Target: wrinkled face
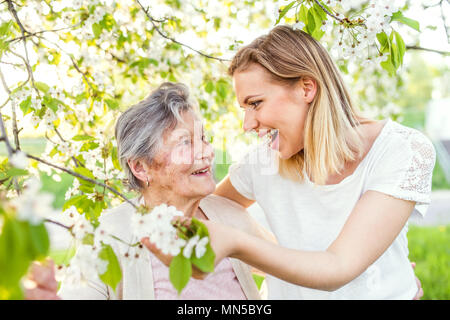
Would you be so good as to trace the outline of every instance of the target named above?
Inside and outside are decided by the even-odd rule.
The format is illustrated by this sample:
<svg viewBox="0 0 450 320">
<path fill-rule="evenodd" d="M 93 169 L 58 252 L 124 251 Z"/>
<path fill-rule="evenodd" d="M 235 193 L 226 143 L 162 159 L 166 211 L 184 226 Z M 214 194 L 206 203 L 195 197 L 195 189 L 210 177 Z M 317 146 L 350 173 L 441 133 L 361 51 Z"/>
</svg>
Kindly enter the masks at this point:
<svg viewBox="0 0 450 320">
<path fill-rule="evenodd" d="M 271 79 L 269 73 L 261 65 L 254 64 L 247 69 L 233 74 L 234 86 L 239 105 L 245 110 L 244 125 L 244 130 L 249 131 L 253 130 L 257 131 L 260 137 L 269 134 L 272 148 L 279 151 L 280 158 L 287 159 L 294 155 L 303 149 L 304 145 L 304 125 L 308 109 L 308 104 L 305 100 L 304 95 L 304 91 L 301 85 L 295 85 L 289 86 L 276 83 Z"/>
<path fill-rule="evenodd" d="M 201 120 L 191 111 L 187 111 L 182 114 L 183 122 L 179 122 L 175 128 L 167 131 L 164 135 L 164 142 L 162 147 L 153 161 L 150 166 L 152 190 L 162 193 L 169 199 L 173 197 L 192 198 L 202 198 L 212 193 L 215 189 L 215 183 L 212 172 L 212 165 L 214 157 L 214 152 L 212 147 L 205 137 Z"/>
</svg>

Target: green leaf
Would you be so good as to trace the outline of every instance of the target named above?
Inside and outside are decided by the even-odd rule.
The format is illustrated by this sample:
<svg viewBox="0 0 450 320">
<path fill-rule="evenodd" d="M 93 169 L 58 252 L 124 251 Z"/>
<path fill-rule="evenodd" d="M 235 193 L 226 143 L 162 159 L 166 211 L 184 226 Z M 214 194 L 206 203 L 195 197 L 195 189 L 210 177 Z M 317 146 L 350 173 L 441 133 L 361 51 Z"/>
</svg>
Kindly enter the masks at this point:
<svg viewBox="0 0 450 320">
<path fill-rule="evenodd" d="M 8 21 L 1 24 L 0 29 L 0 36 L 4 37 L 10 34 L 10 30 L 12 29 L 13 21 L 11 20 L 12 21 Z"/>
<path fill-rule="evenodd" d="M 13 168 L 8 169 L 6 172 L 7 175 L 11 177 L 23 176 L 28 175 L 29 172 L 27 170 L 13 167 Z"/>
<path fill-rule="evenodd" d="M 84 167 L 76 167 L 74 170 L 75 172 L 88 178 L 95 180 L 95 178 L 91 171 L 88 169 Z M 89 183 L 91 183 L 83 179 L 79 178 L 80 182 Z"/>
<path fill-rule="evenodd" d="M 206 246 L 206 250 L 204 255 L 200 258 L 197 258 L 195 254 L 192 255 L 191 260 L 194 265 L 203 272 L 213 272 L 214 270 L 215 254 L 212 248 L 209 243 Z"/>
<path fill-rule="evenodd" d="M 211 93 L 212 93 L 214 89 L 214 85 L 212 81 L 208 81 L 205 86 L 205 91 L 210 94 Z"/>
<path fill-rule="evenodd" d="M 87 142 L 83 144 L 83 145 L 80 149 L 80 151 L 89 151 L 97 148 L 98 146 L 99 148 L 99 144 L 95 142 Z"/>
<path fill-rule="evenodd" d="M 33 110 L 30 108 L 32 103 L 31 102 L 31 96 L 28 96 L 27 99 L 23 100 L 19 105 L 24 115 L 28 114 L 29 113 Z"/>
<path fill-rule="evenodd" d="M 311 11 L 314 17 L 315 29 L 311 34 L 316 40 L 320 40 L 325 33 L 325 32 L 321 30 L 323 20 L 326 20 L 326 14 L 317 4 L 313 4 L 315 5 L 308 11 Z"/>
<path fill-rule="evenodd" d="M 380 63 L 380 66 L 388 72 L 391 76 L 395 74 L 395 69 L 390 58 L 387 59 L 387 60 Z"/>
<path fill-rule="evenodd" d="M 94 137 L 87 135 L 77 135 L 72 138 L 73 141 L 80 141 L 91 140 L 95 139 Z"/>
<path fill-rule="evenodd" d="M 405 43 L 404 42 L 401 36 L 397 31 L 393 31 L 395 40 L 398 50 L 398 58 L 401 66 L 403 63 L 403 59 L 406 49 Z"/>
<path fill-rule="evenodd" d="M 216 91 L 218 98 L 219 96 L 219 101 L 223 102 L 224 101 L 226 100 L 228 94 L 228 90 L 229 86 L 228 87 L 228 82 L 222 79 L 220 79 L 217 83 L 216 87 Z"/>
<path fill-rule="evenodd" d="M 3 227 L 0 234 L 0 286 L 10 287 L 17 286 L 19 281 L 26 273 L 31 262 L 32 253 L 29 249 L 29 238 L 27 233 L 28 229 L 27 222 L 23 222 L 9 218 L 5 218 L 3 222 Z"/>
<path fill-rule="evenodd" d="M 292 7 L 297 1 L 293 1 L 288 4 L 289 5 L 284 6 L 284 7 L 280 13 L 278 18 L 276 22 L 275 21 L 275 25 L 279 23 L 280 21 Z"/>
<path fill-rule="evenodd" d="M 311 8 L 309 11 L 308 9 L 307 18 L 306 29 L 309 34 L 312 35 L 314 32 L 316 28 L 316 24 L 314 14 L 314 12 Z"/>
<path fill-rule="evenodd" d="M 122 169 L 118 158 L 118 154 L 117 147 L 113 147 L 111 143 L 111 157 L 113 165 L 116 169 L 121 171 Z"/>
<path fill-rule="evenodd" d="M 117 286 L 122 278 L 122 274 L 119 262 L 115 253 L 111 246 L 103 244 L 103 247 L 99 254 L 99 258 L 108 261 L 107 271 L 99 276 L 103 283 L 109 286 L 116 292 Z"/>
<path fill-rule="evenodd" d="M 385 53 L 390 51 L 390 42 L 386 33 L 384 32 L 380 32 L 382 33 L 378 33 L 376 36 L 380 44 L 380 52 Z"/>
<path fill-rule="evenodd" d="M 191 221 L 191 227 L 193 227 L 196 232 L 195 234 L 200 236 L 199 237 L 201 238 L 205 236 L 209 236 L 209 233 L 207 227 L 199 220 L 195 218 L 192 218 Z"/>
<path fill-rule="evenodd" d="M 84 237 L 82 239 L 82 244 L 93 246 L 94 244 L 94 235 L 91 233 L 86 233 Z"/>
<path fill-rule="evenodd" d="M 420 25 L 418 21 L 405 17 L 401 11 L 400 11 L 393 13 L 393 15 L 391 17 L 391 21 L 397 21 L 410 27 L 419 32 L 420 32 Z"/>
<path fill-rule="evenodd" d="M 102 26 L 100 24 L 96 23 L 95 22 L 92 26 L 92 30 L 94 34 L 95 37 L 98 38 L 102 32 Z"/>
<path fill-rule="evenodd" d="M 104 100 L 107 105 L 111 110 L 115 110 L 119 108 L 119 102 L 117 100 L 113 99 L 106 99 Z"/>
<path fill-rule="evenodd" d="M 179 295 L 183 289 L 187 284 L 192 274 L 192 268 L 191 261 L 183 256 L 182 251 L 177 256 L 173 258 L 170 264 L 169 271 L 169 277 L 171 282 L 175 288 L 178 292 Z"/>
<path fill-rule="evenodd" d="M 314 3 L 313 8 L 315 12 L 320 19 L 321 20 L 325 20 L 327 19 L 327 15 L 325 11 L 316 3 Z M 332 11 L 329 8 L 326 10 Z"/>
<path fill-rule="evenodd" d="M 72 206 L 74 206 L 78 208 L 80 202 L 81 202 L 87 199 L 87 196 L 85 195 L 79 195 L 71 198 L 67 201 L 64 204 L 62 209 L 64 210 L 62 211 L 66 210 Z"/>
<path fill-rule="evenodd" d="M 47 256 L 49 252 L 50 245 L 50 241 L 49 236 L 44 224 L 42 223 L 35 225 L 28 223 L 29 232 L 31 249 L 33 253 L 33 260 L 39 260 Z"/>
<path fill-rule="evenodd" d="M 35 82 L 35 85 L 37 89 L 45 93 L 47 93 L 49 91 L 50 87 L 46 84 L 42 82 Z"/>
<path fill-rule="evenodd" d="M 301 21 L 305 23 L 305 25 L 307 24 L 308 8 L 304 5 L 302 4 L 299 11 L 297 16 L 299 21 Z"/>
<path fill-rule="evenodd" d="M 100 217 L 101 213 L 107 206 L 105 202 L 103 201 L 95 201 L 93 206 L 90 206 L 90 209 L 88 213 L 89 220 L 96 220 Z"/>
<path fill-rule="evenodd" d="M 397 70 L 400 65 L 399 50 L 397 45 L 394 41 L 394 32 L 395 31 L 391 32 L 389 39 L 390 43 L 390 55 L 391 63 L 394 68 L 394 71 Z"/>
</svg>

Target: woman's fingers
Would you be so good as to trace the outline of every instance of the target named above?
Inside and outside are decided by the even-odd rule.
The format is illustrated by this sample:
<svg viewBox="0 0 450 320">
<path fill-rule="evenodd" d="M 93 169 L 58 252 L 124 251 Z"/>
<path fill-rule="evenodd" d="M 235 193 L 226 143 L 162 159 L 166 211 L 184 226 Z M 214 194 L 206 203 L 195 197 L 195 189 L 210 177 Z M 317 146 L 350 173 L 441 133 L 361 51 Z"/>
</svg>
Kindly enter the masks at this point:
<svg viewBox="0 0 450 320">
<path fill-rule="evenodd" d="M 32 262 L 31 269 L 28 278 L 36 283 L 37 287 L 39 287 L 56 293 L 58 284 L 55 278 L 54 263 L 50 258 L 42 262 Z"/>
<path fill-rule="evenodd" d="M 171 255 L 163 254 L 161 250 L 157 248 L 155 244 L 151 243 L 148 237 L 146 237 L 141 239 L 141 243 L 145 245 L 146 248 L 150 251 L 162 262 L 167 266 L 169 266 L 171 261 L 173 257 Z"/>
<path fill-rule="evenodd" d="M 61 299 L 57 295 L 57 290 L 58 284 L 55 278 L 54 264 L 52 260 L 48 259 L 42 262 L 33 262 L 30 269 L 28 276 L 24 281 L 25 291 L 24 289 L 25 299 L 30 300 L 57 300 Z"/>
<path fill-rule="evenodd" d="M 61 298 L 57 296 L 56 292 L 47 290 L 47 289 L 40 287 L 34 287 L 36 288 L 29 289 L 25 289 L 25 299 L 28 300 L 61 300 Z"/>
</svg>

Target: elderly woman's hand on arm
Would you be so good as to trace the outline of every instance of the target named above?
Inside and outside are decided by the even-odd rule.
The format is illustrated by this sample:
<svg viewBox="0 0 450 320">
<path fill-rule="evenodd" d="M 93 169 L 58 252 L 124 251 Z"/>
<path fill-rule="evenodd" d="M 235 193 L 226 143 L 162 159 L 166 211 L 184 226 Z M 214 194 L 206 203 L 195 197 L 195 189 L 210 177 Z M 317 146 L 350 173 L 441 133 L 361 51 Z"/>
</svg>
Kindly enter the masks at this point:
<svg viewBox="0 0 450 320">
<path fill-rule="evenodd" d="M 62 299 L 57 295 L 58 284 L 55 278 L 55 274 L 54 263 L 50 258 L 42 262 L 34 262 L 31 266 L 30 271 L 27 278 L 24 283 L 25 287 L 24 294 L 25 292 L 25 299 L 30 300 L 58 300 Z"/>
</svg>

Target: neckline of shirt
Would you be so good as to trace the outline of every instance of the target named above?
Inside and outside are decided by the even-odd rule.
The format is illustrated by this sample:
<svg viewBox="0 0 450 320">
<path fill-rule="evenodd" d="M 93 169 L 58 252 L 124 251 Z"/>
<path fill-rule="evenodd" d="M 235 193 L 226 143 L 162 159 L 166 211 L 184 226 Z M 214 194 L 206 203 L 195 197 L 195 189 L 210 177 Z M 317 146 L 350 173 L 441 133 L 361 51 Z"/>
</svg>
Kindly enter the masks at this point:
<svg viewBox="0 0 450 320">
<path fill-rule="evenodd" d="M 323 190 L 327 190 L 334 189 L 343 185 L 347 183 L 353 179 L 361 169 L 368 160 L 367 160 L 377 147 L 379 143 L 385 135 L 387 131 L 388 126 L 394 122 L 388 117 L 383 127 L 373 143 L 370 149 L 366 155 L 363 159 L 358 165 L 352 174 L 344 178 L 343 180 L 336 184 L 318 185 L 314 184 L 309 178 L 305 171 L 304 172 L 305 181 L 310 185 L 314 185 L 316 189 L 317 187 Z"/>
</svg>

